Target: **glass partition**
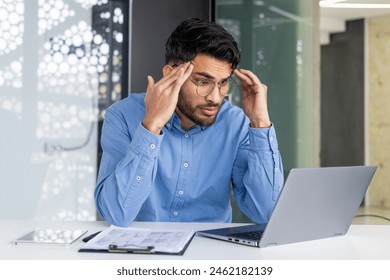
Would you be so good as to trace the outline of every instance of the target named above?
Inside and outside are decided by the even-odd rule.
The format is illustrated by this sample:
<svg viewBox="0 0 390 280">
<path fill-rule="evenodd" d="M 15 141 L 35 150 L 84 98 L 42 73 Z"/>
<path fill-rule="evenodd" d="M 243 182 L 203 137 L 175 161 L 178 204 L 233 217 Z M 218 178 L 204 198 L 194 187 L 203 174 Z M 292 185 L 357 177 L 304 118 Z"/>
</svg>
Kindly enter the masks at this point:
<svg viewBox="0 0 390 280">
<path fill-rule="evenodd" d="M 96 220 L 96 214 L 93 197 L 97 168 L 97 133 L 98 122 L 106 106 L 121 98 L 121 73 L 117 66 L 121 64 L 125 36 L 118 26 L 124 26 L 124 12 L 129 11 L 121 6 L 125 1 L 91 0 L 2 0 L 0 4 L 0 125 L 1 132 L 0 143 L 0 219 Z"/>
<path fill-rule="evenodd" d="M 318 24 L 318 1 L 290 0 L 248 0 L 216 0 L 216 21 L 229 30 L 237 40 L 242 51 L 242 62 L 238 67 L 252 69 L 268 88 L 268 97 L 269 111 L 277 132 L 280 150 L 282 154 L 285 174 L 293 167 L 318 166 L 319 114 L 319 45 L 317 36 Z M 241 96 L 238 94 L 231 99 L 237 105 L 241 105 Z"/>
</svg>

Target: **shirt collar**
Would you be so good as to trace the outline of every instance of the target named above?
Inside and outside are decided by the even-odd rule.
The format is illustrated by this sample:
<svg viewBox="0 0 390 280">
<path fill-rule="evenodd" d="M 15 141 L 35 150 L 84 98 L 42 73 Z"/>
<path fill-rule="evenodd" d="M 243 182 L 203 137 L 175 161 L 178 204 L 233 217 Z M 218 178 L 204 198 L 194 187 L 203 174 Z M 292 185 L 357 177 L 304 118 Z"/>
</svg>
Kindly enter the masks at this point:
<svg viewBox="0 0 390 280">
<path fill-rule="evenodd" d="M 171 130 L 174 128 L 179 129 L 177 130 L 182 130 L 181 125 L 181 121 L 176 112 L 174 112 L 174 113 L 165 125 L 166 128 L 170 130 Z M 195 126 L 191 128 L 188 132 L 196 132 L 199 130 L 203 131 L 209 127 L 205 126 L 195 125 Z"/>
</svg>

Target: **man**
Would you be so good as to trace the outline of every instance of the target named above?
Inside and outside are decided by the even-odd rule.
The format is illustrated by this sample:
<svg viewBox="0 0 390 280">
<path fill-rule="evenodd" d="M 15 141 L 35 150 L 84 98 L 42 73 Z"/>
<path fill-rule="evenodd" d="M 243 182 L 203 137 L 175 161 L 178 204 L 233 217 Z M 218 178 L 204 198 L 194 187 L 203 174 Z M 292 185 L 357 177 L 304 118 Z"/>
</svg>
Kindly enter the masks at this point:
<svg viewBox="0 0 390 280">
<path fill-rule="evenodd" d="M 240 59 L 240 52 L 235 41 L 230 34 L 219 25 L 212 22 L 192 18 L 184 20 L 173 32 L 166 42 L 166 64 L 163 69 L 163 78 L 157 82 L 149 75 L 146 94 L 132 94 L 127 98 L 112 105 L 106 112 L 101 141 L 103 152 L 95 194 L 97 208 L 102 217 L 110 224 L 126 226 L 135 221 L 204 222 L 231 222 L 232 216 L 230 201 L 230 191 L 232 187 L 236 201 L 242 212 L 257 224 L 267 222 L 283 184 L 282 164 L 273 125 L 270 120 L 267 107 L 267 88 L 250 70 L 236 69 Z M 225 97 L 233 87 L 232 74 L 240 80 L 243 110 L 229 103 Z"/>
</svg>

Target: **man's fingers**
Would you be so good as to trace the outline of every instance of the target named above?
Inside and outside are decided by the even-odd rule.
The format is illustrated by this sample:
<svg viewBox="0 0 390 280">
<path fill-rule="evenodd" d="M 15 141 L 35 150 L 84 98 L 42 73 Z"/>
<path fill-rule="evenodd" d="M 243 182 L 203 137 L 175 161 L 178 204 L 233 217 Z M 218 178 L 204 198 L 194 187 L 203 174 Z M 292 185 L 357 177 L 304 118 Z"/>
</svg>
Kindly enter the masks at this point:
<svg viewBox="0 0 390 280">
<path fill-rule="evenodd" d="M 177 71 L 171 76 L 173 77 L 167 80 L 168 81 L 167 83 L 168 85 L 170 81 L 170 84 L 174 83 L 175 85 L 179 83 L 180 86 L 187 80 L 190 75 L 191 74 L 194 67 L 194 66 L 189 63 L 191 62 L 186 62 L 175 69 L 173 69 Z M 174 79 L 174 81 L 171 80 Z M 173 71 L 170 73 L 171 74 Z"/>
<path fill-rule="evenodd" d="M 237 77 L 241 80 L 241 84 L 247 89 L 247 94 L 255 94 L 261 92 L 267 92 L 267 88 L 266 85 L 262 84 L 258 77 L 252 72 L 251 71 L 242 69 L 238 70 L 236 69 L 234 72 Z"/>
<path fill-rule="evenodd" d="M 246 75 L 241 72 L 242 70 L 235 69 L 234 72 L 235 75 L 240 79 L 241 83 L 247 84 L 251 84 L 252 82 L 250 78 Z"/>
<path fill-rule="evenodd" d="M 188 78 L 192 72 L 194 66 L 187 62 L 174 69 L 167 75 L 162 78 L 162 79 L 155 83 L 155 87 L 157 87 L 158 91 L 162 92 L 168 89 L 171 90 L 174 88 L 176 89 L 181 87 L 182 85 Z"/>
<path fill-rule="evenodd" d="M 183 75 L 184 71 L 183 67 L 180 66 L 180 67 L 173 69 L 169 74 L 165 76 L 155 84 L 160 89 L 158 90 L 163 91 L 167 89 L 177 82 L 179 79 L 179 84 L 180 82 L 180 78 Z"/>
<path fill-rule="evenodd" d="M 160 80 L 156 83 L 154 84 L 159 87 L 161 91 L 165 90 L 166 89 L 172 85 L 177 79 L 180 72 L 181 71 L 175 71 L 173 74 L 173 70 L 172 72 L 165 76 Z"/>
<path fill-rule="evenodd" d="M 234 72 L 237 77 L 242 81 L 244 81 L 247 85 L 251 86 L 257 84 L 261 84 L 261 82 L 257 76 L 252 72 L 248 70 L 243 69 L 237 70 L 237 68 Z"/>
<path fill-rule="evenodd" d="M 154 81 L 153 77 L 149 75 L 150 76 L 147 76 L 148 83 L 147 90 L 148 91 L 152 88 L 155 82 Z"/>
<path fill-rule="evenodd" d="M 155 83 L 153 77 L 149 75 L 148 74 L 147 79 L 148 83 L 146 92 L 145 99 L 146 99 L 148 95 L 152 90 Z"/>
<path fill-rule="evenodd" d="M 183 77 L 183 84 L 184 82 L 184 81 L 188 79 L 192 72 L 194 68 L 194 65 L 189 62 L 187 62 L 184 67 L 185 71 Z"/>
</svg>

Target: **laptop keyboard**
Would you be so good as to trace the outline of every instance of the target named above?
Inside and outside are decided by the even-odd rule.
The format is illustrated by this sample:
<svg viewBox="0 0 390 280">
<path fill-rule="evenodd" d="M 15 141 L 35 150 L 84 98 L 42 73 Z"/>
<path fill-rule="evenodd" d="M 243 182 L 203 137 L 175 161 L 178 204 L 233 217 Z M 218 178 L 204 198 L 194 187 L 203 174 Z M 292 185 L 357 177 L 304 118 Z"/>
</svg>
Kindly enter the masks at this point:
<svg viewBox="0 0 390 280">
<path fill-rule="evenodd" d="M 250 232 L 233 233 L 228 235 L 229 236 L 239 238 L 251 240 L 259 240 L 263 233 L 263 231 L 252 231 Z"/>
</svg>

